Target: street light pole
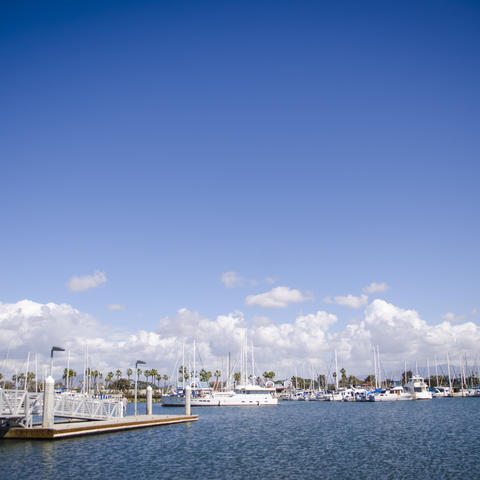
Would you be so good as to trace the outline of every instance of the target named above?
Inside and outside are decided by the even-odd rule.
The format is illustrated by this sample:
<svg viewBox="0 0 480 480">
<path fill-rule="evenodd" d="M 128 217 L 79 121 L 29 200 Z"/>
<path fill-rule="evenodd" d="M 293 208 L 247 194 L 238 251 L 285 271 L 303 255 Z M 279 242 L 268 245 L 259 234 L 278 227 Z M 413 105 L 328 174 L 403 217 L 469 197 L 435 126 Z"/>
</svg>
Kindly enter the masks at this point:
<svg viewBox="0 0 480 480">
<path fill-rule="evenodd" d="M 51 360 L 50 371 L 50 375 L 53 379 L 53 357 L 54 351 L 65 351 L 65 349 L 60 347 L 53 346 L 51 349 Z"/>
<path fill-rule="evenodd" d="M 134 404 L 134 415 L 137 416 L 137 391 L 138 373 L 138 365 L 141 364 L 145 364 L 147 363 L 141 360 L 137 360 L 135 366 L 135 385 Z"/>
</svg>

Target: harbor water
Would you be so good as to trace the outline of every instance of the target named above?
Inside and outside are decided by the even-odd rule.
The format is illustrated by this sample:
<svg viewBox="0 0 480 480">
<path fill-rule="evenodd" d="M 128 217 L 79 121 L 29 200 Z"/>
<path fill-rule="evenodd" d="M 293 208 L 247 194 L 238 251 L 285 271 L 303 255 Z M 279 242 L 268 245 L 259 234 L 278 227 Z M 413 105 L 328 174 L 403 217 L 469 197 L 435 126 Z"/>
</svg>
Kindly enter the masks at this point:
<svg viewBox="0 0 480 480">
<path fill-rule="evenodd" d="M 429 401 L 369 403 L 311 402 L 282 402 L 276 407 L 215 408 L 193 408 L 192 413 L 200 415 L 199 421 L 192 423 L 51 441 L 32 441 L 0 440 L 0 470 L 2 478 L 42 479 L 67 478 L 105 479 L 109 478 L 162 479 L 196 478 L 207 479 L 255 479 L 272 478 L 287 479 L 372 478 L 393 479 L 444 478 L 480 478 L 480 398 L 452 399 L 447 398 Z M 164 408 L 154 403 L 153 414 L 183 413 L 181 408 Z M 145 411 L 145 404 L 139 404 L 139 414 Z"/>
</svg>

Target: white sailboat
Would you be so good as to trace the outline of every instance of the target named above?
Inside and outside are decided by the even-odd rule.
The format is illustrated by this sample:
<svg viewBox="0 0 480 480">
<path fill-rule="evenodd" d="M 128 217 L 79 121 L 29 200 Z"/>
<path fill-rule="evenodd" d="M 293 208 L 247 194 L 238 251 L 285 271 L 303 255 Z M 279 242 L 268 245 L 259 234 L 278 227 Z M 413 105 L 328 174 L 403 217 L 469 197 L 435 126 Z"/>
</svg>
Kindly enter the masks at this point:
<svg viewBox="0 0 480 480">
<path fill-rule="evenodd" d="M 234 385 L 234 388 L 228 388 L 224 391 L 216 391 L 209 386 L 193 380 L 191 384 L 192 391 L 191 404 L 192 407 L 206 406 L 267 406 L 278 405 L 278 400 L 273 382 L 269 381 L 263 386 L 252 383 L 255 377 L 253 370 L 253 345 L 252 348 L 252 374 L 249 379 L 247 374 L 248 360 L 248 353 L 245 339 L 245 344 L 242 348 L 241 355 L 241 379 L 239 384 Z M 163 406 L 185 406 L 185 386 L 175 394 L 163 396 L 161 401 Z"/>
</svg>

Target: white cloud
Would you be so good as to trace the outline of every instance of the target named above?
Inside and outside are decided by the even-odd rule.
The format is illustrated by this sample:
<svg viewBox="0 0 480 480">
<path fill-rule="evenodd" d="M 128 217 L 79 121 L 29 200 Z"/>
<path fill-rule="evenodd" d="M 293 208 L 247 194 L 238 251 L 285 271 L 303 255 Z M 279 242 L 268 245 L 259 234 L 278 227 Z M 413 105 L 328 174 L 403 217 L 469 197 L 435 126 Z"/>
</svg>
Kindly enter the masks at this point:
<svg viewBox="0 0 480 480">
<path fill-rule="evenodd" d="M 303 295 L 299 290 L 283 286 L 278 286 L 267 292 L 260 294 L 247 296 L 246 300 L 246 304 L 250 306 L 259 306 L 265 308 L 283 308 L 287 307 L 289 303 L 300 303 L 311 299 L 311 297 Z"/>
<path fill-rule="evenodd" d="M 126 310 L 126 306 L 121 304 L 109 304 L 108 307 L 109 310 L 118 311 L 122 311 Z"/>
<path fill-rule="evenodd" d="M 450 321 L 456 322 L 463 321 L 465 318 L 465 316 L 461 315 L 457 315 L 452 312 L 447 312 L 441 317 L 444 319 Z"/>
<path fill-rule="evenodd" d="M 106 283 L 107 279 L 106 274 L 101 271 L 95 271 L 93 275 L 88 275 L 80 277 L 76 276 L 71 277 L 67 283 L 67 286 L 70 291 L 78 292 L 87 290 L 91 288 L 96 288 Z"/>
<path fill-rule="evenodd" d="M 364 293 L 371 294 L 384 292 L 384 291 L 388 290 L 389 286 L 385 283 L 384 282 L 380 283 L 372 282 L 371 284 L 363 288 Z"/>
<path fill-rule="evenodd" d="M 372 373 L 371 345 L 379 345 L 382 366 L 390 375 L 392 370 L 401 371 L 405 359 L 409 368 L 413 368 L 417 359 L 420 366 L 436 356 L 439 362 L 445 362 L 446 352 L 450 352 L 450 359 L 454 364 L 458 355 L 464 351 L 474 361 L 480 342 L 480 327 L 471 322 L 460 323 L 446 320 L 439 324 L 430 325 L 414 310 L 403 309 L 378 298 L 367 305 L 361 319 L 340 323 L 336 315 L 323 311 L 299 315 L 290 321 L 280 323 L 269 317 L 255 317 L 250 325 L 241 312 L 236 311 L 210 319 L 197 312 L 182 308 L 173 316 L 161 318 L 155 331 L 142 330 L 132 331 L 116 330 L 67 304 L 41 304 L 27 300 L 14 303 L 0 303 L 0 370 L 9 379 L 16 369 L 23 369 L 28 352 L 39 354 L 40 371 L 49 364 L 49 354 L 52 344 L 71 349 L 71 366 L 80 373 L 82 368 L 84 347 L 88 342 L 90 361 L 93 368 L 104 371 L 129 368 L 138 357 L 148 362 L 148 368 L 154 368 L 171 376 L 178 367 L 183 342 L 186 344 L 186 355 L 190 356 L 192 341 L 196 340 L 198 356 L 196 363 L 209 369 L 225 369 L 225 359 L 230 351 L 234 365 L 247 330 L 249 339 L 255 346 L 255 361 L 258 370 L 274 370 L 278 377 L 292 376 L 297 368 L 300 375 L 310 375 L 310 371 L 302 372 L 302 365 L 312 365 L 317 372 L 325 373 L 331 365 L 332 352 L 337 349 L 340 366 L 345 367 L 349 373 L 360 375 Z M 57 379 L 66 365 L 66 354 L 60 352 L 55 358 Z M 2 364 L 8 350 L 9 354 L 8 366 Z"/>
<path fill-rule="evenodd" d="M 471 322 L 454 325 L 449 320 L 437 325 L 428 325 L 415 310 L 404 310 L 382 300 L 375 300 L 366 308 L 364 321 L 361 326 L 369 331 L 373 344 L 382 345 L 385 355 L 401 357 L 411 361 L 416 358 L 425 361 L 428 357 L 433 358 L 434 354 L 445 356 L 448 351 L 453 352 L 468 351 L 473 354 L 480 339 L 480 328 Z"/>
<path fill-rule="evenodd" d="M 477 316 L 480 315 L 480 311 L 476 308 L 473 308 L 471 312 L 472 317 L 473 316 Z"/>
<path fill-rule="evenodd" d="M 222 273 L 221 278 L 222 283 L 224 284 L 226 288 L 231 288 L 240 287 L 244 286 L 247 282 L 247 279 L 241 276 L 234 271 L 228 271 Z"/>
<path fill-rule="evenodd" d="M 223 272 L 220 279 L 226 288 L 235 288 L 249 286 L 256 286 L 261 284 L 262 282 L 257 280 L 244 277 L 240 275 L 234 271 L 226 271 L 228 272 Z M 262 281 L 266 284 L 273 285 L 276 281 L 276 279 L 272 277 L 267 277 Z"/>
<path fill-rule="evenodd" d="M 334 296 L 333 300 L 329 297 L 325 297 L 324 300 L 327 303 L 334 303 L 338 305 L 346 306 L 353 309 L 361 308 L 362 306 L 366 305 L 368 300 L 368 296 L 363 294 L 359 296 L 356 296 L 349 294 L 346 296 Z"/>
</svg>

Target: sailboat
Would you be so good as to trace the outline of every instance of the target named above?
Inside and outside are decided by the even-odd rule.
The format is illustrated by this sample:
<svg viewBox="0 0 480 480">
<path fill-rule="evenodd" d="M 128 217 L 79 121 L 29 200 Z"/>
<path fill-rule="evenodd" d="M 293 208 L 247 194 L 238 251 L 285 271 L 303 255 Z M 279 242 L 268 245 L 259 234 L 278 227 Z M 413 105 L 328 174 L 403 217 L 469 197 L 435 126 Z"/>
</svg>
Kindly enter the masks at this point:
<svg viewBox="0 0 480 480">
<path fill-rule="evenodd" d="M 249 379 L 247 374 L 248 360 L 248 353 L 245 338 L 245 344 L 242 348 L 241 353 L 241 376 L 240 383 L 235 384 L 233 388 L 228 388 L 224 391 L 215 391 L 209 386 L 197 381 L 195 374 L 190 386 L 192 390 L 191 407 L 210 406 L 267 406 L 278 405 L 278 400 L 273 382 L 269 381 L 263 386 L 253 383 L 252 379 L 256 378 L 253 372 L 253 345 L 252 348 L 252 374 Z M 185 387 L 178 389 L 177 393 L 162 397 L 161 401 L 163 406 L 185 406 Z"/>
</svg>

